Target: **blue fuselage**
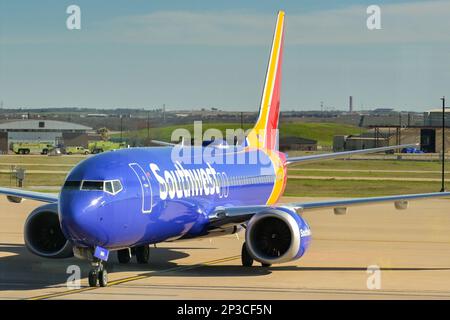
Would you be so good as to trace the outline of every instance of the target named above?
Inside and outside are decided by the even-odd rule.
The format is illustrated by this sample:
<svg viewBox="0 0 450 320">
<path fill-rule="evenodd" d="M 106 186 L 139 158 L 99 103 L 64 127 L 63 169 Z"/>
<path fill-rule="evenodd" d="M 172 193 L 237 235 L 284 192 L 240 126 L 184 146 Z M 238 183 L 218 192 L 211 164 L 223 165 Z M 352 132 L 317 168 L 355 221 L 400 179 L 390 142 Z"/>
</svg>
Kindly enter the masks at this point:
<svg viewBox="0 0 450 320">
<path fill-rule="evenodd" d="M 78 246 L 91 247 L 99 246 L 114 249 L 154 243 L 185 237 L 201 236 L 207 233 L 210 213 L 219 207 L 265 204 L 273 192 L 276 178 L 274 165 L 267 154 L 260 150 L 233 149 L 225 152 L 222 158 L 216 157 L 214 161 L 205 161 L 202 153 L 206 148 L 185 148 L 184 162 L 174 160 L 173 148 L 163 147 L 161 148 L 134 148 L 108 152 L 91 157 L 78 164 L 68 175 L 60 194 L 59 211 L 61 225 L 65 236 Z"/>
</svg>

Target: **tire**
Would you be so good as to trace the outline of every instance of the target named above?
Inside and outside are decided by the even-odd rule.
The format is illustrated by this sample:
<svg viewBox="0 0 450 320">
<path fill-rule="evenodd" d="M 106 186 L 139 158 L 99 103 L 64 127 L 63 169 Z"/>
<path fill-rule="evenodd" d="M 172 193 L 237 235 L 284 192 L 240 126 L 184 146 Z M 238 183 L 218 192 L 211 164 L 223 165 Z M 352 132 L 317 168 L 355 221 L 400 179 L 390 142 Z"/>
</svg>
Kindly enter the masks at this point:
<svg viewBox="0 0 450 320">
<path fill-rule="evenodd" d="M 72 155 L 72 152 L 69 152 L 66 154 L 71 155 Z"/>
<path fill-rule="evenodd" d="M 19 149 L 18 152 L 20 154 L 24 154 L 25 153 L 23 149 Z"/>
<path fill-rule="evenodd" d="M 25 149 L 25 154 L 29 154 L 30 152 L 30 150 L 29 149 Z"/>
<path fill-rule="evenodd" d="M 46 155 L 48 153 L 48 149 L 44 149 L 42 152 L 43 155 Z"/>
<path fill-rule="evenodd" d="M 136 247 L 136 259 L 139 264 L 144 264 L 148 263 L 149 259 L 149 246 L 147 245 L 143 246 Z"/>
<path fill-rule="evenodd" d="M 88 278 L 89 286 L 92 287 L 96 287 L 97 285 L 98 278 L 98 274 L 97 274 L 96 270 L 91 270 L 89 273 Z"/>
<path fill-rule="evenodd" d="M 84 154 L 87 155 L 90 153 L 87 151 L 85 151 Z"/>
<path fill-rule="evenodd" d="M 244 242 L 242 246 L 241 257 L 242 266 L 247 267 L 251 267 L 253 264 L 254 260 L 250 255 L 247 249 L 246 243 Z"/>
<path fill-rule="evenodd" d="M 131 253 L 129 248 L 125 249 L 119 250 L 117 252 L 117 256 L 119 263 L 124 264 L 129 263 L 131 259 Z"/>
<path fill-rule="evenodd" d="M 108 283 L 108 277 L 107 270 L 105 269 L 101 269 L 103 270 L 99 271 L 98 278 L 98 280 L 100 287 L 106 287 Z"/>
</svg>

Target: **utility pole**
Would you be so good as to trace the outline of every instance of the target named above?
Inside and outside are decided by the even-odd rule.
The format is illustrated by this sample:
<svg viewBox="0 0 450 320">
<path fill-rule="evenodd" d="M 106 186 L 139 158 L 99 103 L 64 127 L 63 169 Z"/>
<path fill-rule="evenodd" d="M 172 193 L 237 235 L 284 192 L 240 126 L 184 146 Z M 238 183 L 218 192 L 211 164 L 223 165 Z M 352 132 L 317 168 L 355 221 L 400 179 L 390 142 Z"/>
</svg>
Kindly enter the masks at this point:
<svg viewBox="0 0 450 320">
<path fill-rule="evenodd" d="M 163 105 L 163 121 L 165 124 L 166 120 L 166 108 L 164 103 Z"/>
<path fill-rule="evenodd" d="M 150 123 L 149 125 L 150 119 L 150 111 L 148 111 L 147 114 L 147 139 L 151 138 L 150 137 Z"/>
<path fill-rule="evenodd" d="M 123 116 L 121 113 L 120 118 L 120 139 L 122 143 L 123 141 Z"/>
<path fill-rule="evenodd" d="M 445 192 L 445 96 L 444 96 L 441 98 L 442 102 L 442 161 L 441 190 L 439 191 L 444 192 Z"/>
<path fill-rule="evenodd" d="M 243 129 L 243 112 L 241 112 L 240 115 L 240 121 L 241 129 Z"/>
</svg>

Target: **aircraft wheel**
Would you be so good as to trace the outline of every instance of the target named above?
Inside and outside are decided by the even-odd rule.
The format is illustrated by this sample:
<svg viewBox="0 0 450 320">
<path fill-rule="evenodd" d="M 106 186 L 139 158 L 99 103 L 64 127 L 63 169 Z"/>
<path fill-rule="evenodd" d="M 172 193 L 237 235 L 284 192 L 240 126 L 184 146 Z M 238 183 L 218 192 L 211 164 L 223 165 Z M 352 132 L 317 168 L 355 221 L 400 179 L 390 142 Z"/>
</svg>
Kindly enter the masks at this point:
<svg viewBox="0 0 450 320">
<path fill-rule="evenodd" d="M 91 287 L 95 287 L 97 286 L 98 276 L 97 271 L 94 269 L 89 272 L 88 278 L 89 286 Z"/>
<path fill-rule="evenodd" d="M 129 248 L 125 249 L 119 250 L 117 252 L 117 255 L 119 263 L 124 264 L 129 263 L 131 259 L 131 253 Z"/>
<path fill-rule="evenodd" d="M 100 287 L 106 287 L 108 283 L 108 276 L 107 271 L 106 269 L 102 269 L 100 272 L 99 270 L 98 279 Z"/>
<path fill-rule="evenodd" d="M 143 246 L 136 247 L 135 253 L 136 251 L 136 258 L 138 263 L 143 264 L 148 263 L 149 259 L 149 246 L 147 245 Z"/>
<path fill-rule="evenodd" d="M 254 261 L 252 257 L 250 255 L 247 249 L 246 243 L 244 242 L 242 246 L 241 257 L 241 261 L 243 266 L 246 267 L 250 267 L 252 266 Z"/>
</svg>

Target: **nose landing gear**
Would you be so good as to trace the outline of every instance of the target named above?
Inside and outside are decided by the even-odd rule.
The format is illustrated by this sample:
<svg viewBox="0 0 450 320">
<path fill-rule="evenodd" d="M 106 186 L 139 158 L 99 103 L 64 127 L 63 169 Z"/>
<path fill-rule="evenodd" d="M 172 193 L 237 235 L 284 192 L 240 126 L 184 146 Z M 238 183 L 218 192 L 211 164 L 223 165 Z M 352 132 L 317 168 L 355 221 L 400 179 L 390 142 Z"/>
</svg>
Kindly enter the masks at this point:
<svg viewBox="0 0 450 320">
<path fill-rule="evenodd" d="M 96 259 L 91 263 L 93 268 L 90 271 L 88 277 L 89 286 L 92 287 L 96 287 L 98 282 L 99 287 L 106 287 L 108 283 L 108 276 L 107 271 L 104 264 L 101 260 Z"/>
</svg>

